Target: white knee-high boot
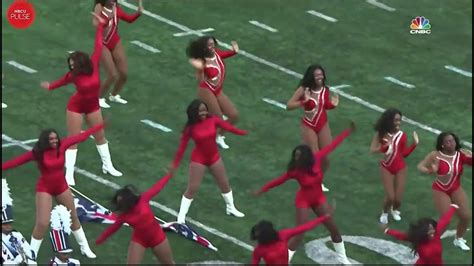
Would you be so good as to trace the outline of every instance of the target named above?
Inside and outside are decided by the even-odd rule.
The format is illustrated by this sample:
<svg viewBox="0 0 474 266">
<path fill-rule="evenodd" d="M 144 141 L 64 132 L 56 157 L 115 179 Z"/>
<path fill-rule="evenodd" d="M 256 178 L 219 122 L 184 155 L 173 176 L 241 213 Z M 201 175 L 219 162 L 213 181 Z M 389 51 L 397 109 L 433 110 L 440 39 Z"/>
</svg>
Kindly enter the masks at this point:
<svg viewBox="0 0 474 266">
<path fill-rule="evenodd" d="M 193 200 L 194 199 L 190 199 L 186 198 L 183 194 L 181 201 L 179 213 L 178 212 L 177 222 L 183 224 L 185 223 L 185 219 L 189 209 Z"/>
<path fill-rule="evenodd" d="M 81 254 L 82 254 L 89 258 L 96 258 L 96 256 L 92 251 L 89 246 L 87 239 L 83 230 L 82 226 L 77 230 L 72 232 L 76 240 L 80 247 Z"/>
<path fill-rule="evenodd" d="M 75 185 L 74 172 L 78 149 L 67 149 L 65 153 L 65 161 L 66 175 L 65 173 L 66 180 L 69 186 L 73 186 Z"/>
<path fill-rule="evenodd" d="M 337 261 L 343 264 L 351 264 L 346 255 L 344 243 L 342 240 L 341 242 L 337 243 L 333 242 L 333 245 L 337 254 Z"/>
<path fill-rule="evenodd" d="M 290 249 L 288 249 L 288 263 L 290 263 L 296 251 L 296 250 L 294 251 Z"/>
<path fill-rule="evenodd" d="M 108 143 L 104 143 L 106 144 L 96 145 L 96 146 L 101 158 L 102 162 L 102 170 L 104 174 L 108 173 L 114 176 L 118 177 L 122 176 L 122 173 L 114 168 L 113 164 L 112 164 L 110 152 Z"/>
<path fill-rule="evenodd" d="M 240 218 L 245 216 L 245 214 L 237 210 L 234 204 L 233 196 L 232 191 L 227 192 L 229 193 L 222 193 L 222 197 L 223 197 L 226 204 L 226 211 L 227 215 L 233 215 Z"/>
<path fill-rule="evenodd" d="M 44 239 L 37 240 L 39 239 L 36 239 L 32 236 L 31 235 L 30 246 L 31 250 L 33 251 L 37 261 L 38 257 L 38 253 L 43 240 Z"/>
</svg>

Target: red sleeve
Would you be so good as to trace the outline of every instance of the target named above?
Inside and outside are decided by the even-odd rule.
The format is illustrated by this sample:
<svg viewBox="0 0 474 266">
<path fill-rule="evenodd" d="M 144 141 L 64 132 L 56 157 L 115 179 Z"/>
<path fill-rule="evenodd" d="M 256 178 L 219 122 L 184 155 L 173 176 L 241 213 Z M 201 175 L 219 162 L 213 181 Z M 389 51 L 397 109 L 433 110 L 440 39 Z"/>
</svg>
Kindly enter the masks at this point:
<svg viewBox="0 0 474 266">
<path fill-rule="evenodd" d="M 68 72 L 62 77 L 57 80 L 50 83 L 48 90 L 53 90 L 62 86 L 64 86 L 70 83 L 74 80 L 73 74 L 70 72 Z"/>
<path fill-rule="evenodd" d="M 261 259 L 261 255 L 258 248 L 255 248 L 253 251 L 252 256 L 252 260 L 251 265 L 259 265 Z"/>
<path fill-rule="evenodd" d="M 178 167 L 186 149 L 188 143 L 191 136 L 190 129 L 191 131 L 190 127 L 187 127 L 182 134 L 179 147 L 174 159 L 173 164 L 173 168 L 177 168 Z"/>
<path fill-rule="evenodd" d="M 117 5 L 116 7 L 117 15 L 118 18 L 127 22 L 128 23 L 133 23 L 137 18 L 141 16 L 141 13 L 139 12 L 133 13 L 135 14 L 130 15 L 126 13 Z"/>
<path fill-rule="evenodd" d="M 314 153 L 314 156 L 323 157 L 327 156 L 330 153 L 339 145 L 341 144 L 343 140 L 349 136 L 352 130 L 353 129 L 348 129 L 344 131 L 339 135 L 336 138 L 335 137 L 331 143 L 320 150 Z"/>
<path fill-rule="evenodd" d="M 61 150 L 64 151 L 71 146 L 84 141 L 92 134 L 101 130 L 105 127 L 103 123 L 90 128 L 83 132 L 79 134 L 73 136 L 67 137 L 61 140 Z"/>
<path fill-rule="evenodd" d="M 99 71 L 98 67 L 99 65 L 100 60 L 103 48 L 103 32 L 104 24 L 99 23 L 96 33 L 94 45 L 94 51 L 92 55 L 91 56 L 91 60 L 93 64 L 94 69 L 92 70 L 96 70 Z"/>
<path fill-rule="evenodd" d="M 407 139 L 407 137 L 405 133 L 403 133 L 403 134 L 400 145 L 401 145 L 402 151 L 402 156 L 405 158 L 409 156 L 413 151 L 416 147 L 416 143 L 414 142 L 408 147 L 406 147 Z"/>
<path fill-rule="evenodd" d="M 216 125 L 217 126 L 229 132 L 233 133 L 237 135 L 246 135 L 247 133 L 247 131 L 239 129 L 235 127 L 231 124 L 230 123 L 223 120 L 216 116 L 214 116 L 215 121 Z"/>
<path fill-rule="evenodd" d="M 330 99 L 329 94 L 329 89 L 327 88 L 325 88 L 324 95 L 324 108 L 328 110 L 333 109 L 337 106 L 333 105 Z"/>
<path fill-rule="evenodd" d="M 223 59 L 234 56 L 236 53 L 235 51 L 231 50 L 224 50 L 226 51 L 215 49 L 215 52 Z"/>
<path fill-rule="evenodd" d="M 442 215 L 437 224 L 436 230 L 436 234 L 442 235 L 446 228 L 449 224 L 452 218 L 452 217 L 456 211 L 456 208 L 452 206 L 451 206 L 449 210 Z"/>
<path fill-rule="evenodd" d="M 274 187 L 278 186 L 282 184 L 291 178 L 289 172 L 286 172 L 286 173 L 279 177 L 269 182 L 263 186 L 260 190 L 262 192 L 266 192 L 270 189 Z"/>
<path fill-rule="evenodd" d="M 96 245 L 99 245 L 103 243 L 106 239 L 117 231 L 119 230 L 123 223 L 123 221 L 121 221 L 117 220 L 116 222 L 108 227 L 96 240 Z"/>
<path fill-rule="evenodd" d="M 30 161 L 34 160 L 34 156 L 32 151 L 29 151 L 19 156 L 2 163 L 2 171 L 4 171 L 24 164 Z"/>
<path fill-rule="evenodd" d="M 304 224 L 298 226 L 294 228 L 286 229 L 280 231 L 280 235 L 285 241 L 295 236 L 310 230 L 314 228 L 327 220 L 331 216 L 327 215 L 324 215 Z"/>
<path fill-rule="evenodd" d="M 404 241 L 408 241 L 408 237 L 406 233 L 402 232 L 396 230 L 388 229 L 385 233 L 394 237 L 400 240 Z"/>
<path fill-rule="evenodd" d="M 462 163 L 465 164 L 472 166 L 472 157 L 469 157 L 465 155 L 465 154 L 461 152 L 460 154 L 460 158 Z"/>
<path fill-rule="evenodd" d="M 161 178 L 149 189 L 145 192 L 141 194 L 141 195 L 146 202 L 148 202 L 162 190 L 168 182 L 173 176 L 173 174 L 172 173 L 168 173 L 167 175 Z"/>
</svg>

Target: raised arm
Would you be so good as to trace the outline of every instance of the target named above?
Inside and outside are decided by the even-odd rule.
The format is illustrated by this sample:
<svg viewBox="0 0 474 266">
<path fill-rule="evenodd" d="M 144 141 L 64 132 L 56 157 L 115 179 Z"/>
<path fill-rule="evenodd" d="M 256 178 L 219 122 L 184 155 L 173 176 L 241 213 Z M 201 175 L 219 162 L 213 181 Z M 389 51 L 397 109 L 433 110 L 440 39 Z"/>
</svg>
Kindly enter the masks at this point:
<svg viewBox="0 0 474 266">
<path fill-rule="evenodd" d="M 401 141 L 402 152 L 402 156 L 405 158 L 409 156 L 413 151 L 416 147 L 417 144 L 415 140 L 409 147 L 405 146 L 407 145 L 407 138 L 406 134 L 403 134 Z"/>
<path fill-rule="evenodd" d="M 436 227 L 436 235 L 437 233 L 440 237 L 444 231 L 445 231 L 451 220 L 454 214 L 459 207 L 455 204 L 451 204 L 451 205 L 450 209 L 443 214 L 439 220 Z"/>
<path fill-rule="evenodd" d="M 391 235 L 397 239 L 404 241 L 408 241 L 408 235 L 404 232 L 399 231 L 387 228 L 385 231 L 385 234 Z"/>
<path fill-rule="evenodd" d="M 90 128 L 79 134 L 73 136 L 67 137 L 61 140 L 61 151 L 64 151 L 71 146 L 84 141 L 91 135 L 103 129 L 104 128 L 104 124 L 102 123 Z"/>
<path fill-rule="evenodd" d="M 239 129 L 234 126 L 228 122 L 223 120 L 220 118 L 216 116 L 214 116 L 214 118 L 216 125 L 217 126 L 229 132 L 233 133 L 237 135 L 246 135 L 247 133 L 247 131 Z"/>
<path fill-rule="evenodd" d="M 288 101 L 287 103 L 286 110 L 293 110 L 297 108 L 302 107 L 307 99 L 303 100 L 301 100 L 304 96 L 305 92 L 304 88 L 300 86 L 297 89 L 293 95 Z"/>
<path fill-rule="evenodd" d="M 331 217 L 329 215 L 325 215 L 312 220 L 311 221 L 293 228 L 285 229 L 280 231 L 280 235 L 284 240 L 288 240 L 294 236 L 295 236 L 310 230 L 323 223 L 328 219 Z"/>
<path fill-rule="evenodd" d="M 175 156 L 172 166 L 173 168 L 177 168 L 178 167 L 186 149 L 188 143 L 191 136 L 190 132 L 190 128 L 189 127 L 185 129 L 180 139 L 180 144 Z"/>
<path fill-rule="evenodd" d="M 435 172 L 436 170 L 435 164 L 436 160 L 436 151 L 432 151 L 434 152 L 429 153 L 422 161 L 418 163 L 417 168 L 420 172 L 427 174 L 431 174 Z"/>
<path fill-rule="evenodd" d="M 19 156 L 2 163 L 2 171 L 3 171 L 20 166 L 30 161 L 34 160 L 34 156 L 32 151 L 29 151 Z"/>
<path fill-rule="evenodd" d="M 122 20 L 126 21 L 128 23 L 132 23 L 138 19 L 141 15 L 141 12 L 137 12 L 131 15 L 130 15 L 125 12 L 117 5 L 116 4 L 117 17 Z"/>
<path fill-rule="evenodd" d="M 291 178 L 289 172 L 287 172 L 285 173 L 279 177 L 269 182 L 262 187 L 259 191 L 259 193 L 264 193 L 271 189 L 284 183 Z"/>
<path fill-rule="evenodd" d="M 97 29 L 95 37 L 94 47 L 94 51 L 92 55 L 91 54 L 91 59 L 94 69 L 94 71 L 99 71 L 98 68 L 103 48 L 103 35 L 104 21 L 102 18 L 97 26 Z"/>
<path fill-rule="evenodd" d="M 118 231 L 124 222 L 120 220 L 116 220 L 114 224 L 110 225 L 96 240 L 96 245 L 100 245 L 101 244 L 109 237 L 117 231 Z"/>
<path fill-rule="evenodd" d="M 215 49 L 215 52 L 223 59 L 234 56 L 236 53 L 237 55 L 236 51 L 232 50 L 223 50 Z"/>
<path fill-rule="evenodd" d="M 165 186 L 168 182 L 173 176 L 173 172 L 171 172 L 166 175 L 158 180 L 152 187 L 143 193 L 141 195 L 146 202 L 150 201 L 151 199 L 152 198 L 158 194 Z"/>
<path fill-rule="evenodd" d="M 340 145 L 344 139 L 348 137 L 352 131 L 352 128 L 351 128 L 344 131 L 339 135 L 335 138 L 333 140 L 331 143 L 320 150 L 314 153 L 314 156 L 322 157 L 326 156 L 333 151 L 336 147 Z"/>
</svg>

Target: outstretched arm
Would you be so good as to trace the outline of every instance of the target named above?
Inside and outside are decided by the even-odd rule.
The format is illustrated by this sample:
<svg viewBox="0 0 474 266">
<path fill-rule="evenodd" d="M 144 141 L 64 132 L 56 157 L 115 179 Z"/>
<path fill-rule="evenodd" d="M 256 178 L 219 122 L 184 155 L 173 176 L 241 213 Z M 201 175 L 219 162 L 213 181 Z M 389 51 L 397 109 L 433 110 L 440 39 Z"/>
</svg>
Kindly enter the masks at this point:
<svg viewBox="0 0 474 266">
<path fill-rule="evenodd" d="M 247 131 L 239 129 L 234 126 L 228 122 L 223 120 L 220 118 L 216 116 L 214 116 L 215 121 L 217 126 L 229 132 L 233 133 L 237 135 L 246 135 L 247 133 Z"/>
<path fill-rule="evenodd" d="M 298 226 L 294 228 L 285 229 L 280 231 L 280 235 L 284 240 L 288 240 L 294 236 L 295 236 L 310 230 L 323 223 L 328 219 L 331 217 L 328 215 L 324 215 L 304 224 Z"/>
<path fill-rule="evenodd" d="M 19 156 L 2 163 L 2 171 L 3 171 L 20 166 L 30 161 L 34 160 L 34 156 L 32 151 L 29 151 Z"/>
<path fill-rule="evenodd" d="M 73 79 L 73 74 L 70 72 L 68 72 L 62 77 L 57 80 L 50 83 L 46 82 L 44 82 L 43 81 L 42 86 L 47 86 L 44 88 L 47 88 L 49 90 L 53 90 L 60 87 L 64 86 L 72 82 L 74 78 Z M 44 84 L 46 85 L 43 85 Z"/>
<path fill-rule="evenodd" d="M 190 127 L 186 128 L 182 134 L 179 147 L 174 159 L 172 166 L 172 168 L 176 168 L 178 167 L 186 149 L 188 143 L 191 136 L 190 135 Z"/>
<path fill-rule="evenodd" d="M 79 134 L 72 136 L 64 138 L 61 142 L 61 150 L 64 151 L 71 146 L 84 141 L 91 135 L 103 129 L 104 128 L 104 124 L 102 123 L 90 128 Z"/>
<path fill-rule="evenodd" d="M 449 224 L 454 214 L 459 207 L 455 204 L 451 204 L 451 206 L 449 210 L 442 215 L 437 224 L 436 231 L 437 234 L 440 235 L 443 233 Z"/>
<path fill-rule="evenodd" d="M 116 7 L 117 15 L 118 18 L 127 22 L 128 23 L 132 23 L 136 20 L 141 16 L 141 12 L 137 12 L 131 15 L 130 15 L 125 12 L 117 5 Z"/>
<path fill-rule="evenodd" d="M 339 135 L 335 138 L 333 140 L 331 143 L 320 150 L 314 153 L 314 156 L 323 157 L 327 156 L 330 153 L 338 146 L 342 143 L 343 140 L 349 136 L 352 131 L 352 128 L 351 128 L 344 131 Z"/>
<path fill-rule="evenodd" d="M 272 188 L 280 185 L 284 183 L 291 178 L 288 172 L 287 172 L 285 173 L 279 177 L 269 182 L 262 187 L 259 191 L 259 193 L 264 193 L 271 189 Z"/>
<path fill-rule="evenodd" d="M 408 237 L 406 233 L 399 231 L 387 228 L 384 233 L 392 236 L 400 240 L 404 241 L 408 241 Z"/>
<path fill-rule="evenodd" d="M 120 220 L 121 221 L 117 220 L 116 222 L 108 227 L 96 240 L 96 245 L 100 245 L 101 244 L 109 237 L 117 231 L 118 231 L 124 222 Z"/>
<path fill-rule="evenodd" d="M 151 199 L 152 198 L 158 194 L 165 186 L 168 182 L 173 176 L 173 172 L 171 172 L 166 175 L 158 180 L 151 188 L 146 191 L 141 195 L 146 202 L 150 201 Z"/>
</svg>

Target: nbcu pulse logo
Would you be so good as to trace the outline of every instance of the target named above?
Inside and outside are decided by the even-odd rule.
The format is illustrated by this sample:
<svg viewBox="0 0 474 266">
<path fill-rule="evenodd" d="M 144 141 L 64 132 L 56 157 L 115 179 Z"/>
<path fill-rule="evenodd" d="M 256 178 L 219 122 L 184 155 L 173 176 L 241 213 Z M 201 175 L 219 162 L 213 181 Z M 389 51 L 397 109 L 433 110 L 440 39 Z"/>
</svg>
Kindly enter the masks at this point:
<svg viewBox="0 0 474 266">
<path fill-rule="evenodd" d="M 416 18 L 411 21 L 410 30 L 411 28 L 410 33 L 413 34 L 431 34 L 431 26 L 428 19 L 423 16 L 417 16 Z"/>
</svg>

